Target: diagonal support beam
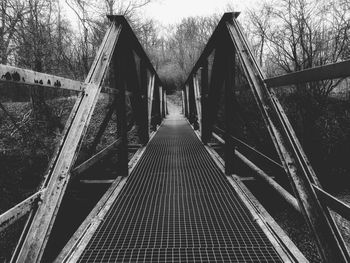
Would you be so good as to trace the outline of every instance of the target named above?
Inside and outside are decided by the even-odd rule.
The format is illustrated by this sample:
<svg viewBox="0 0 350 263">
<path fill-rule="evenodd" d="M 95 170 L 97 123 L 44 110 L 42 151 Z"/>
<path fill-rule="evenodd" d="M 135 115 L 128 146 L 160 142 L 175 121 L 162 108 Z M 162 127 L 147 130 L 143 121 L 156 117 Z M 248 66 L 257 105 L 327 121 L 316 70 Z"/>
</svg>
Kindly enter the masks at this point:
<svg viewBox="0 0 350 263">
<path fill-rule="evenodd" d="M 11 261 L 20 262 L 40 262 L 50 233 L 62 199 L 70 177 L 70 170 L 76 158 L 83 137 L 85 133 L 97 101 L 105 74 L 114 52 L 122 26 L 114 21 L 107 32 L 88 75 L 85 82 L 86 88 L 82 97 L 77 103 L 79 103 L 76 113 L 70 126 L 64 136 L 64 142 L 55 161 L 47 182 L 47 189 L 42 198 L 42 203 L 38 208 L 35 214 L 31 225 L 29 228 L 21 249 L 16 257 Z"/>
<path fill-rule="evenodd" d="M 72 176 L 76 176 L 87 170 L 89 168 L 94 165 L 105 157 L 112 153 L 116 148 L 117 147 L 121 144 L 122 140 L 120 138 L 116 140 L 87 160 L 72 170 Z"/>
</svg>

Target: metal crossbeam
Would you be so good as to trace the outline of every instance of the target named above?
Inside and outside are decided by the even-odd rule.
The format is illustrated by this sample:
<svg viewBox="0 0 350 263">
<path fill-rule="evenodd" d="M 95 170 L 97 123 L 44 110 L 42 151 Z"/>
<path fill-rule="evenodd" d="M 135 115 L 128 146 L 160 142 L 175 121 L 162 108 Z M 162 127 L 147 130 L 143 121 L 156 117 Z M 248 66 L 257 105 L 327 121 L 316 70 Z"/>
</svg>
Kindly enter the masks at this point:
<svg viewBox="0 0 350 263">
<path fill-rule="evenodd" d="M 274 87 L 290 85 L 314 81 L 320 81 L 324 80 L 341 78 L 345 78 L 350 76 L 350 60 L 346 60 L 341 62 L 325 65 L 287 74 L 267 79 L 264 80 L 268 87 Z"/>
<path fill-rule="evenodd" d="M 7 65 L 0 64 L 0 82 L 8 82 L 25 85 L 52 88 L 59 89 L 63 89 L 81 92 L 85 90 L 87 85 L 86 83 L 57 76 L 49 74 L 34 71 Z M 107 93 L 114 94 L 118 94 L 118 90 L 106 87 L 102 87 L 102 92 Z"/>
<path fill-rule="evenodd" d="M 33 194 L 20 203 L 15 206 L 4 213 L 0 215 L 0 231 L 2 231 L 15 222 L 19 219 L 26 215 L 35 208 L 37 207 L 38 203 L 41 199 L 41 196 L 44 194 L 45 190 L 41 190 Z"/>
<path fill-rule="evenodd" d="M 72 175 L 75 176 L 80 174 L 97 163 L 110 154 L 121 144 L 122 140 L 119 138 L 97 153 L 84 162 L 79 165 L 72 170 Z"/>
</svg>

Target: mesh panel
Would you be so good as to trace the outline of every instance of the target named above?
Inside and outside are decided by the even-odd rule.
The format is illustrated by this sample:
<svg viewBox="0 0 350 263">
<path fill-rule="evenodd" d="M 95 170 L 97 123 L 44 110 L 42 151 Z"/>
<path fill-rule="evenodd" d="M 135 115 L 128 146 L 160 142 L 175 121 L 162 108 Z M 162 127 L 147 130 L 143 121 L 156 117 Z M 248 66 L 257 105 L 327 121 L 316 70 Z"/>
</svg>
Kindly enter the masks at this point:
<svg viewBox="0 0 350 263">
<path fill-rule="evenodd" d="M 228 261 L 239 262 L 281 262 L 280 258 L 272 245 L 259 227 L 254 222 L 230 185 L 185 120 L 167 120 L 160 129 L 156 136 L 149 144 L 143 156 L 132 173 L 128 182 L 120 194 L 102 223 L 97 230 L 81 256 L 79 262 L 101 262 L 116 261 L 133 262 L 137 261 L 168 262 Z"/>
</svg>

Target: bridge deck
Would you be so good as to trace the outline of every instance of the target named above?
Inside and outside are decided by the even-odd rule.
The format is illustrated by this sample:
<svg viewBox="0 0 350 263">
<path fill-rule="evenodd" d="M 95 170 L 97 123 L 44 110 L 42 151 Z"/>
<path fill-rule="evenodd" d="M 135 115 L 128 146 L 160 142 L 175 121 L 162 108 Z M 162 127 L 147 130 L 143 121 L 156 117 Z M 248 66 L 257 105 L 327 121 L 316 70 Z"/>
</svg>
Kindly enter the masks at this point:
<svg viewBox="0 0 350 263">
<path fill-rule="evenodd" d="M 80 257 L 79 262 L 138 262 L 266 262 L 282 262 L 281 258 L 267 237 L 252 217 L 250 213 L 238 196 L 235 191 L 198 138 L 188 123 L 183 119 L 167 119 L 163 124 L 148 146 L 113 205 L 93 236 Z"/>
</svg>

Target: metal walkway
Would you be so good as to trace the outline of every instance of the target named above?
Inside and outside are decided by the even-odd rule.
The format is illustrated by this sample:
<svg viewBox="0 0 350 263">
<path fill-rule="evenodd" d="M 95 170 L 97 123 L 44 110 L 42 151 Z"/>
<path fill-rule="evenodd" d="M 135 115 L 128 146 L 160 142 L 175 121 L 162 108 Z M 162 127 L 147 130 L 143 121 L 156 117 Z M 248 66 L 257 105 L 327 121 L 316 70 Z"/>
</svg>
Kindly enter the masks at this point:
<svg viewBox="0 0 350 263">
<path fill-rule="evenodd" d="M 253 220 L 249 212 L 237 195 L 232 187 L 185 119 L 166 119 L 150 143 L 115 202 L 91 239 L 78 262 L 259 262 L 282 262 L 281 258 L 260 227 Z"/>
</svg>

